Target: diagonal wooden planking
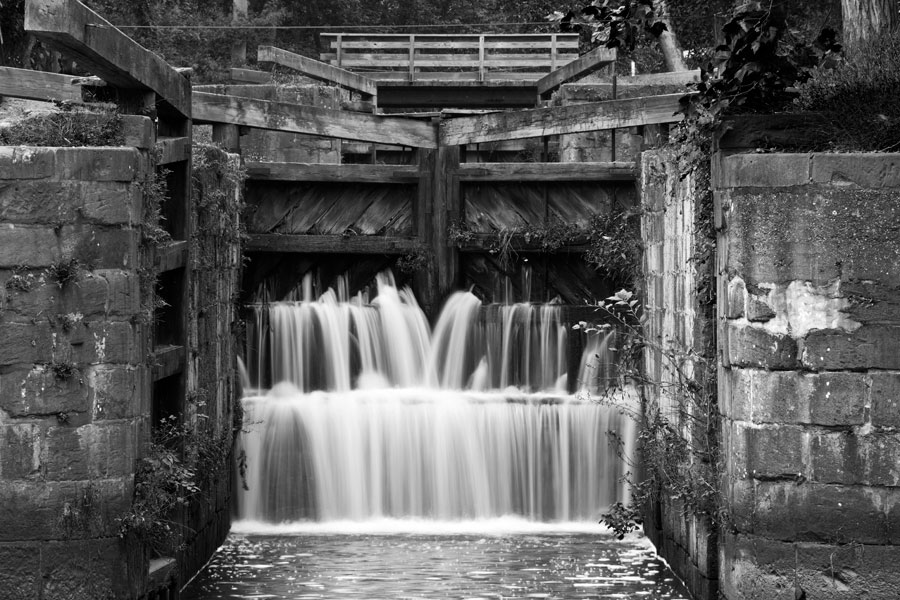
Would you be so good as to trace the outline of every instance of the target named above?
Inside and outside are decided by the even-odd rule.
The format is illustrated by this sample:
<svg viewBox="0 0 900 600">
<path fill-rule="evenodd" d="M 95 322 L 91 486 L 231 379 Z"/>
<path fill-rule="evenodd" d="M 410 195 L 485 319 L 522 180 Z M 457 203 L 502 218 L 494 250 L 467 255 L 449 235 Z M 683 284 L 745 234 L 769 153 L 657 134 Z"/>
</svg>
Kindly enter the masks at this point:
<svg viewBox="0 0 900 600">
<path fill-rule="evenodd" d="M 258 46 L 258 62 L 271 62 L 298 71 L 311 78 L 328 83 L 334 84 L 347 89 L 357 91 L 370 96 L 377 95 L 377 83 L 365 77 L 338 67 L 271 46 Z"/>
<path fill-rule="evenodd" d="M 540 79 L 536 83 L 538 95 L 542 97 L 558 88 L 562 84 L 578 77 L 583 76 L 611 63 L 615 62 L 617 54 L 615 49 L 600 48 L 596 48 L 574 60 L 553 71 Z"/>
<path fill-rule="evenodd" d="M 499 112 L 476 116 L 447 119 L 441 122 L 439 132 L 439 144 L 447 146 L 585 132 L 653 124 L 678 122 L 683 119 L 683 114 L 675 114 L 680 108 L 680 100 L 685 94 L 661 95 L 585 104 L 509 112 Z"/>
<path fill-rule="evenodd" d="M 408 118 L 366 114 L 287 103 L 266 101 L 248 98 L 200 92 L 193 92 L 193 118 L 196 123 L 227 123 L 263 129 L 301 133 L 326 137 L 373 142 L 394 145 L 427 148 L 437 148 L 437 129 L 432 123 Z"/>
<path fill-rule="evenodd" d="M 157 55 L 144 48 L 94 12 L 76 0 L 28 0 L 25 9 L 25 30 L 58 49 L 78 61 L 79 65 L 94 73 L 116 88 L 150 90 L 156 93 L 163 101 L 163 112 L 168 107 L 186 118 L 191 116 L 190 81 Z"/>
</svg>

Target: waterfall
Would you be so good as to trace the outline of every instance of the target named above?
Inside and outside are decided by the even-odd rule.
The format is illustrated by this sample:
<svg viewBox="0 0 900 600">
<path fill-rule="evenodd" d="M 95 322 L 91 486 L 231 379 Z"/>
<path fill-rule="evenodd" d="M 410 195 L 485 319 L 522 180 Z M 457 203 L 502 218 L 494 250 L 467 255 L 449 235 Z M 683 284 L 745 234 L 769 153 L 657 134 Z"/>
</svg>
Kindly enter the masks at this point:
<svg viewBox="0 0 900 600">
<path fill-rule="evenodd" d="M 567 393 L 568 334 L 559 305 L 506 304 L 486 307 L 470 292 L 458 292 L 449 297 L 432 333 L 410 290 L 398 290 L 389 274 L 378 277 L 375 299 L 327 291 L 313 301 L 305 284 L 303 300 L 257 305 L 249 322 L 248 375 L 257 390 L 244 398 L 245 428 L 241 441 L 246 457 L 246 489 L 238 492 L 238 518 L 275 523 L 310 519 L 324 521 L 406 518 L 448 521 L 517 516 L 536 521 L 590 521 L 613 502 L 627 501 L 628 491 L 619 483 L 628 468 L 620 455 L 633 453 L 633 422 L 619 411 Z M 603 341 L 588 344 L 584 356 L 606 357 Z M 582 377 L 587 377 L 589 358 L 582 358 Z"/>
</svg>

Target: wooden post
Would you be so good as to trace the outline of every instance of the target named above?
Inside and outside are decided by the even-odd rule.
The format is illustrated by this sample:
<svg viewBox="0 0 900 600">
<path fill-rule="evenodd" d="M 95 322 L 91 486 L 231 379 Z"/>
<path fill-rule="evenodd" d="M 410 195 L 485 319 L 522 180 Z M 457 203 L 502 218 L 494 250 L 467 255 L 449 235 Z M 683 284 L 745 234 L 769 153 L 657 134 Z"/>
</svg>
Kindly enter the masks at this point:
<svg viewBox="0 0 900 600">
<path fill-rule="evenodd" d="M 416 273 L 415 278 L 415 285 L 418 299 L 423 309 L 429 317 L 435 316 L 438 308 L 438 285 L 436 272 L 438 268 L 434 251 L 429 241 L 433 239 L 433 209 L 435 158 L 435 150 L 421 148 L 416 151 L 419 172 L 416 201 L 412 208 L 412 216 L 415 227 L 416 236 L 427 246 L 432 255 L 428 267 Z"/>
<path fill-rule="evenodd" d="M 485 58 L 485 36 L 480 34 L 479 39 L 479 81 L 484 81 L 485 77 L 485 68 L 484 64 Z"/>
<path fill-rule="evenodd" d="M 408 63 L 408 78 L 410 82 L 415 81 L 415 35 L 410 35 L 409 38 Z"/>
<path fill-rule="evenodd" d="M 450 243 L 448 233 L 449 225 L 461 217 L 460 188 L 457 172 L 460 164 L 460 146 L 439 146 L 435 153 L 435 164 L 433 182 L 433 213 L 432 217 L 433 229 L 431 235 L 438 273 L 437 290 L 437 301 L 440 301 L 455 288 L 458 282 L 459 266 L 459 250 Z"/>
<path fill-rule="evenodd" d="M 558 59 L 557 34 L 551 34 L 551 72 L 557 70 Z"/>
</svg>

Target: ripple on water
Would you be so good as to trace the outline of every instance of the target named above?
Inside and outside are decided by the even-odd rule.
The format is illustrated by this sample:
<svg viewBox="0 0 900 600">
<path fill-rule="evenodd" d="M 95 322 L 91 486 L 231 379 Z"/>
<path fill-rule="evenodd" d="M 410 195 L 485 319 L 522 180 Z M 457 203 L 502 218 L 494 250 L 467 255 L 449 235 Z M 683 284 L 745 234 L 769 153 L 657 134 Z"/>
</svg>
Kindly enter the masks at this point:
<svg viewBox="0 0 900 600">
<path fill-rule="evenodd" d="M 529 535 L 513 534 L 496 536 L 405 534 L 359 535 L 312 534 L 288 535 L 232 535 L 184 592 L 187 600 L 236 600 L 240 598 L 306 598 L 427 599 L 442 598 L 475 599 L 548 598 L 646 598 L 650 600 L 685 600 L 689 597 L 644 539 L 630 538 L 620 541 L 602 533 L 595 535 L 572 533 Z"/>
</svg>

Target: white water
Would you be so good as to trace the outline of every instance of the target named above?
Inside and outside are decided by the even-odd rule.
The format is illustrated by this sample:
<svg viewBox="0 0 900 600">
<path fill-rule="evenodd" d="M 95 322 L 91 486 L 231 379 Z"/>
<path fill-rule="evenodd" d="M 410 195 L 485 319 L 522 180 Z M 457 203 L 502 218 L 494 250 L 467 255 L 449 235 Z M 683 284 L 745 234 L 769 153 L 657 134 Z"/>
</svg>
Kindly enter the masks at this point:
<svg viewBox="0 0 900 600">
<path fill-rule="evenodd" d="M 351 300 L 329 291 L 318 299 L 258 306 L 251 338 L 259 352 L 251 355 L 251 376 L 258 382 L 279 382 L 271 390 L 244 398 L 247 491 L 238 492 L 239 518 L 247 522 L 279 523 L 305 521 L 332 523 L 376 523 L 425 520 L 431 523 L 489 522 L 505 518 L 564 523 L 592 521 L 614 501 L 627 501 L 627 490 L 619 483 L 627 468 L 617 452 L 633 453 L 633 421 L 616 411 L 565 393 L 567 332 L 560 318 L 560 306 L 519 304 L 488 307 L 486 312 L 472 293 L 457 293 L 449 298 L 432 334 L 410 291 L 396 289 L 388 276 L 378 280 L 378 295 L 370 304 L 363 295 Z M 605 433 L 616 430 L 626 447 L 616 448 Z M 592 345 L 585 354 L 598 355 L 606 350 Z"/>
</svg>

